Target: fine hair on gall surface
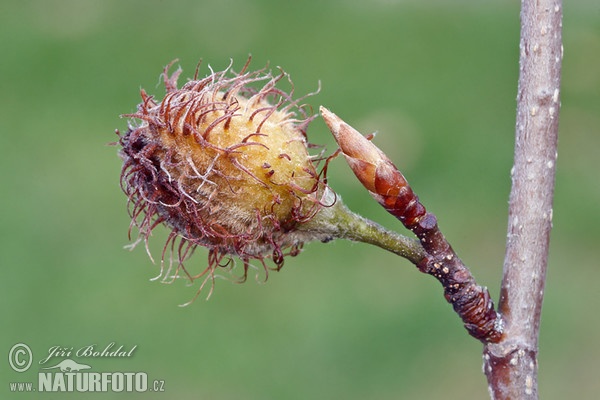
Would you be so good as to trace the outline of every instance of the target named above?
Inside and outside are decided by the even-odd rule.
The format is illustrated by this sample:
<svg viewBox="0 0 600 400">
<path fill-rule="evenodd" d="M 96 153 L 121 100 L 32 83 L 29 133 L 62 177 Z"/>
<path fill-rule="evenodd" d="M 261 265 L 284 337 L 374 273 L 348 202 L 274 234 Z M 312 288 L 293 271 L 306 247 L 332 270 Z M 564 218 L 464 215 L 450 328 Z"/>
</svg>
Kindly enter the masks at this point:
<svg viewBox="0 0 600 400">
<path fill-rule="evenodd" d="M 246 279 L 250 262 L 257 259 L 264 268 L 266 280 L 269 269 L 281 269 L 286 255 L 297 255 L 305 242 L 316 238 L 298 227 L 314 218 L 323 205 L 327 189 L 323 170 L 318 171 L 321 154 L 311 155 L 308 150 L 317 147 L 308 143 L 306 132 L 308 124 L 314 117 L 310 108 L 300 103 L 305 97 L 292 99 L 294 88 L 289 75 L 280 69 L 276 75 L 266 68 L 256 71 L 248 71 L 250 58 L 239 72 L 233 72 L 232 63 L 224 70 L 216 72 L 211 69 L 206 77 L 198 79 L 198 68 L 194 77 L 178 89 L 177 82 L 182 69 L 169 73 L 175 61 L 166 66 L 161 74 L 167 94 L 159 101 L 141 89 L 141 101 L 135 113 L 123 115 L 132 119 L 127 132 L 119 134 L 120 156 L 123 161 L 121 185 L 128 199 L 131 222 L 130 230 L 137 228 L 140 241 L 147 243 L 153 229 L 163 223 L 171 229 L 162 254 L 161 278 L 167 281 L 182 274 L 192 280 L 204 277 L 200 290 L 207 281 L 214 282 L 216 267 L 233 267 L 233 257 L 239 258 L 243 267 L 242 281 Z M 200 274 L 190 274 L 183 264 L 198 245 L 209 249 L 208 266 Z M 288 93 L 277 86 L 286 81 L 291 88 Z"/>
</svg>

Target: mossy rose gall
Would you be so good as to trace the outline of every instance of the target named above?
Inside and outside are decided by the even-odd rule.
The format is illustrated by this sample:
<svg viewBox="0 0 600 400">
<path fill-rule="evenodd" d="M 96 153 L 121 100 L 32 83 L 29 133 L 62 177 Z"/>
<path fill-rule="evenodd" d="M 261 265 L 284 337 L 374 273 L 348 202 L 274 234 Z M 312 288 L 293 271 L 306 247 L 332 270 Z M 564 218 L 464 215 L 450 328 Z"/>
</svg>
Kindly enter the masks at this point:
<svg viewBox="0 0 600 400">
<path fill-rule="evenodd" d="M 169 75 L 169 64 L 162 75 L 167 92 L 159 102 L 142 90 L 137 112 L 124 116 L 140 120 L 120 136 L 120 155 L 123 160 L 121 180 L 123 190 L 129 198 L 132 226 L 138 228 L 142 239 L 147 240 L 153 228 L 164 222 L 172 230 L 165 248 L 172 247 L 179 255 L 179 265 L 198 244 L 210 249 L 208 272 L 212 273 L 217 265 L 226 264 L 229 256 L 234 255 L 243 260 L 245 275 L 249 260 L 271 258 L 276 268 L 280 268 L 286 254 L 296 255 L 304 241 L 319 237 L 297 228 L 314 218 L 323 204 L 326 187 L 316 168 L 315 159 L 309 154 L 306 130 L 308 123 L 313 119 L 292 95 L 278 88 L 277 83 L 290 78 L 282 71 L 276 77 L 266 70 L 247 72 L 248 62 L 239 74 L 229 68 L 200 79 L 196 76 L 178 89 L 177 81 L 181 68 Z"/>
</svg>

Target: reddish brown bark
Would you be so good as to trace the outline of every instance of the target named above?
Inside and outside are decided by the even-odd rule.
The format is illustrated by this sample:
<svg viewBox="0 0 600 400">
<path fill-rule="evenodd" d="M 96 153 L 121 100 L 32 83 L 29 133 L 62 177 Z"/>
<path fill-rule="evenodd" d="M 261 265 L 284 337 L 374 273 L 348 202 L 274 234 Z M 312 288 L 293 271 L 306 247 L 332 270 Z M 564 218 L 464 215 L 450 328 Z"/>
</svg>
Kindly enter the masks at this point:
<svg viewBox="0 0 600 400">
<path fill-rule="evenodd" d="M 419 270 L 435 277 L 442 284 L 446 300 L 451 303 L 455 311 L 461 318 L 467 331 L 474 337 L 484 342 L 498 342 L 502 336 L 501 324 L 487 289 L 478 285 L 468 269 L 456 254 L 440 230 L 435 216 L 428 212 L 415 194 L 402 174 L 383 152 L 353 128 L 334 114 L 322 107 L 321 113 L 333 134 L 351 168 L 363 185 L 386 210 L 397 218 L 418 237 L 427 255 L 416 264 Z"/>
</svg>

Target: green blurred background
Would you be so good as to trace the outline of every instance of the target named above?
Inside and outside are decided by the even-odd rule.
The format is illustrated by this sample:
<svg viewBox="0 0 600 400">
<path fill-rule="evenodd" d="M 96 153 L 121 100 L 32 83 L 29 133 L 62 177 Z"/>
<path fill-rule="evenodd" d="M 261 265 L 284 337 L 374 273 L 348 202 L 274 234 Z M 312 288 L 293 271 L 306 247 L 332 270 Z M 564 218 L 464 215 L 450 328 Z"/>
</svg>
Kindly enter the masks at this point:
<svg viewBox="0 0 600 400">
<path fill-rule="evenodd" d="M 178 57 L 186 78 L 193 75 L 198 59 L 220 70 L 233 58 L 238 70 L 251 52 L 253 68 L 282 66 L 293 77 L 297 95 L 314 91 L 321 80 L 322 92 L 308 100 L 316 108 L 322 103 L 366 133 L 378 130 L 376 141 L 403 171 L 424 203 L 438 215 L 442 229 L 481 283 L 488 286 L 496 300 L 501 277 L 512 154 L 518 67 L 519 7 L 518 1 L 314 1 L 292 2 L 259 0 L 183 1 L 68 1 L 4 1 L 0 7 L 0 136 L 2 187 L 0 215 L 1 314 L 0 349 L 0 398 L 57 398 L 51 394 L 10 393 L 8 382 L 37 381 L 38 363 L 52 345 L 78 348 L 89 344 L 137 346 L 133 357 L 125 359 L 87 359 L 95 371 L 146 371 L 151 379 L 165 380 L 165 393 L 74 395 L 78 398 L 263 399 L 480 399 L 488 396 L 481 365 L 481 344 L 469 337 L 444 299 L 440 285 L 404 260 L 367 245 L 342 242 L 310 244 L 263 285 L 251 279 L 244 286 L 221 280 L 208 303 L 201 297 L 190 307 L 178 307 L 193 297 L 197 288 L 181 281 L 168 285 L 149 280 L 159 274 L 141 246 L 128 253 L 126 199 L 119 186 L 120 163 L 116 148 L 107 146 L 128 123 L 118 115 L 136 110 L 140 87 L 160 95 L 159 75 L 163 66 Z M 600 189 L 597 164 L 600 141 L 600 6 L 597 1 L 566 1 L 564 16 L 565 49 L 559 158 L 551 253 L 540 340 L 540 395 L 544 399 L 595 398 L 600 391 L 598 331 Z M 400 224 L 378 207 L 353 177 L 341 158 L 330 165 L 330 182 L 352 209 L 390 228 L 403 231 Z M 19 375 L 5 362 L 12 344 L 26 342 L 34 353 L 34 367 Z M 309 128 L 310 141 L 336 148 L 321 118 Z M 159 259 L 165 231 L 158 229 L 150 248 Z M 203 248 L 187 264 L 198 270 L 207 264 Z"/>
</svg>

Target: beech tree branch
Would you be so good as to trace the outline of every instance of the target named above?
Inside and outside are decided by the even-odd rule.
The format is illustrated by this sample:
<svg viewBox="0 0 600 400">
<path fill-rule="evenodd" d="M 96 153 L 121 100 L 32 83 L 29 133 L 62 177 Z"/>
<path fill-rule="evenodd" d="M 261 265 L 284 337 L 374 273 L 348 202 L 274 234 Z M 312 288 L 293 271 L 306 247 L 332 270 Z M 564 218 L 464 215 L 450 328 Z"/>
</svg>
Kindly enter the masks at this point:
<svg viewBox="0 0 600 400">
<path fill-rule="evenodd" d="M 547 263 L 550 233 L 552 226 L 552 208 L 556 165 L 562 55 L 562 0 L 522 0 L 520 52 L 520 72 L 518 85 L 516 135 L 509 210 L 508 234 L 498 314 L 494 309 L 487 290 L 479 286 L 439 230 L 435 216 L 427 211 L 413 192 L 406 180 L 384 153 L 333 113 L 322 107 L 321 113 L 355 175 L 379 203 L 417 236 L 424 249 L 423 259 L 415 263 L 421 271 L 433 275 L 442 283 L 446 297 L 462 320 L 470 334 L 484 343 L 484 371 L 488 380 L 490 394 L 493 399 L 537 399 L 537 361 L 539 329 Z"/>
<path fill-rule="evenodd" d="M 499 343 L 487 343 L 484 349 L 484 370 L 488 380 L 490 393 L 493 399 L 537 399 L 537 361 L 539 328 L 545 281 L 550 233 L 552 225 L 552 209 L 556 166 L 562 54 L 562 0 L 522 0 L 521 8 L 520 71 L 518 87 L 515 153 L 510 197 L 507 242 L 499 307 L 504 325 L 504 337 Z"/>
</svg>

